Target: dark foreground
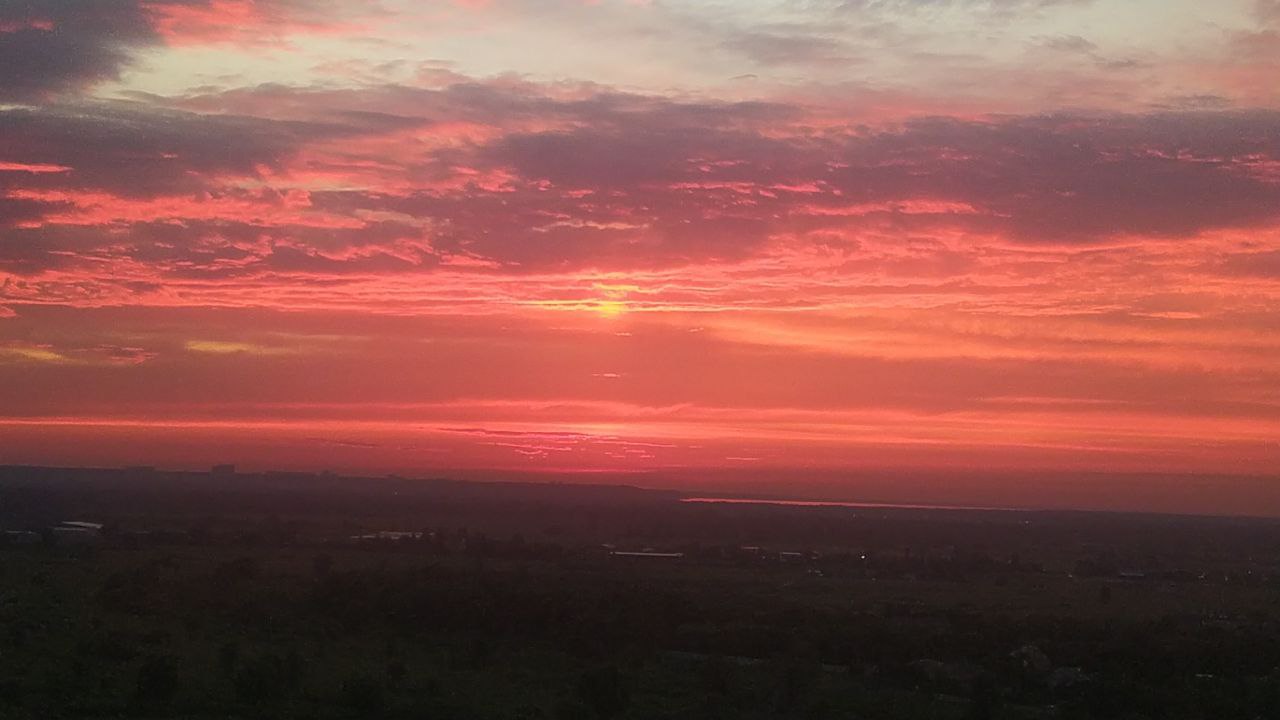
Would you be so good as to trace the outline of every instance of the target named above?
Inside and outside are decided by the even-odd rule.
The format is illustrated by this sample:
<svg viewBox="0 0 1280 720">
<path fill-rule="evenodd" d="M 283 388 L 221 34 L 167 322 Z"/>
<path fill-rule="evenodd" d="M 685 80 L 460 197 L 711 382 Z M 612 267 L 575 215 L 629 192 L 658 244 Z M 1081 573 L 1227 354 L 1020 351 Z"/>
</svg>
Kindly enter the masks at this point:
<svg viewBox="0 0 1280 720">
<path fill-rule="evenodd" d="M 318 476 L 223 476 L 0 468 L 0 527 L 8 531 L 0 548 L 0 717 L 309 718 L 1277 718 L 1280 710 L 1280 524 L 1270 521 L 1089 514 L 689 505 L 670 494 L 614 488 L 469 484 Z"/>
</svg>

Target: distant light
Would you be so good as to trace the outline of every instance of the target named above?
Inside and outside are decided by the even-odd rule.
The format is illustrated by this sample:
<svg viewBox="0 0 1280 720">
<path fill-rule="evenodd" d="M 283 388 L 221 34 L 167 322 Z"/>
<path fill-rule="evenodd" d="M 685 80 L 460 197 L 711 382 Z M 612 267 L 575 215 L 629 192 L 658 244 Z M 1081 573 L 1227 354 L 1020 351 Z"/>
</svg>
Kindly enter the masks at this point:
<svg viewBox="0 0 1280 720">
<path fill-rule="evenodd" d="M 626 312 L 627 308 L 626 303 L 616 300 L 603 300 L 595 303 L 595 309 L 598 314 L 605 318 L 615 318 L 620 316 Z"/>
</svg>

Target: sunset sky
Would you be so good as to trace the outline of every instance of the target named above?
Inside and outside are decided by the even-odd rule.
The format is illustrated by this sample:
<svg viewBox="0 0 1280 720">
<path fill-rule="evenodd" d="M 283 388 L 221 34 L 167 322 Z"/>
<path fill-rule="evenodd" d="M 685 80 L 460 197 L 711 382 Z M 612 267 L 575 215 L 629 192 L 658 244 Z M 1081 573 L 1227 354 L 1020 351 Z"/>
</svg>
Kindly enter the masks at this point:
<svg viewBox="0 0 1280 720">
<path fill-rule="evenodd" d="M 826 478 L 827 495 L 853 499 L 1099 507 L 1159 507 L 1280 513 L 1280 452 L 1280 0 L 375 0 L 3 0 L 0 4 L 0 463 L 323 469 L 374 474 L 527 473 L 809 496 L 805 478 Z"/>
</svg>

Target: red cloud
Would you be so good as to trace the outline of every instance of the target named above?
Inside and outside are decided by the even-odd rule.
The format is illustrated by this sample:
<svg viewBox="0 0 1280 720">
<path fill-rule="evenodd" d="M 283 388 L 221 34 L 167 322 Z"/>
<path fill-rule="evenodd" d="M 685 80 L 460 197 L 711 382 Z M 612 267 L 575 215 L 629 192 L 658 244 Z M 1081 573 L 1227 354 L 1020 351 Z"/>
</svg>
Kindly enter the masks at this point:
<svg viewBox="0 0 1280 720">
<path fill-rule="evenodd" d="M 56 23 L 51 20 L 42 18 L 32 18 L 34 19 L 0 21 L 0 33 L 14 33 L 26 30 L 37 30 L 45 32 L 52 32 L 57 28 Z"/>
<path fill-rule="evenodd" d="M 157 0 L 153 2 L 142 2 L 142 7 L 149 16 L 157 33 L 169 45 L 228 43 L 251 45 L 279 42 L 290 33 L 331 33 L 352 31 L 354 26 L 328 16 L 328 8 L 319 3 L 296 2 L 292 0 L 196 0 L 189 2 L 175 2 L 171 0 Z"/>
<path fill-rule="evenodd" d="M 6 162 L 0 161 L 0 172 L 19 172 L 35 174 L 58 173 L 63 173 L 72 170 L 68 166 L 46 163 L 24 163 Z"/>
</svg>

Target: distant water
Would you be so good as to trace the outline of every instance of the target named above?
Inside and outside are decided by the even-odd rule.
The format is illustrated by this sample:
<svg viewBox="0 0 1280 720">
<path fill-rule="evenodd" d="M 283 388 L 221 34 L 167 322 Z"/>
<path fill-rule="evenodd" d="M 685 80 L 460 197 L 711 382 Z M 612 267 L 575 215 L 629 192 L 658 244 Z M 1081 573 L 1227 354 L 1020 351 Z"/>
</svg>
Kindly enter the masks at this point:
<svg viewBox="0 0 1280 720">
<path fill-rule="evenodd" d="M 934 505 L 928 504 L 904 504 L 801 500 L 730 498 L 694 497 L 681 498 L 681 502 L 690 503 L 764 505 L 799 507 L 830 507 L 864 509 L 950 510 L 971 511 L 998 511 L 1014 512 L 1026 510 L 1021 508 L 1009 508 L 982 506 Z"/>
</svg>

